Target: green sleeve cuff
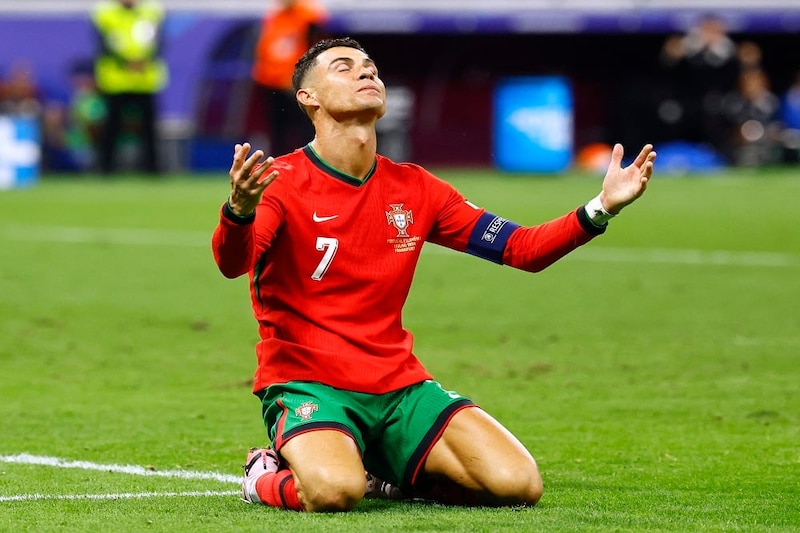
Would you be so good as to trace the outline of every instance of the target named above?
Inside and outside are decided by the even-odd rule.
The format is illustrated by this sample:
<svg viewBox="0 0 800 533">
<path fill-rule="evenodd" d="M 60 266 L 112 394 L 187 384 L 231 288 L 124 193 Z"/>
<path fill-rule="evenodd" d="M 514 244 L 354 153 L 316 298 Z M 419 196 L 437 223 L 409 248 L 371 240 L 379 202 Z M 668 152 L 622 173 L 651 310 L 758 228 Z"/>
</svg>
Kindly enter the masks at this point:
<svg viewBox="0 0 800 533">
<path fill-rule="evenodd" d="M 253 222 L 255 218 L 255 212 L 248 215 L 242 216 L 237 214 L 233 212 L 227 200 L 222 207 L 222 213 L 225 218 L 237 224 L 248 224 Z"/>
</svg>

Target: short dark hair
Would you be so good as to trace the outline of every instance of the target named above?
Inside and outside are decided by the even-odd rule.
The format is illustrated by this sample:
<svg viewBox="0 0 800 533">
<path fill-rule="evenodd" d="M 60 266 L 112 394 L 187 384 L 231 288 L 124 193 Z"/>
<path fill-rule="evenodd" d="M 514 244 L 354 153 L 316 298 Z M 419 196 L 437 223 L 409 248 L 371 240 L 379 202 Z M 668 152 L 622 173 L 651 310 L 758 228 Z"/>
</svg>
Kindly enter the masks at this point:
<svg viewBox="0 0 800 533">
<path fill-rule="evenodd" d="M 336 47 L 347 47 L 356 49 L 366 54 L 366 52 L 359 42 L 349 37 L 341 37 L 337 38 L 331 38 L 322 40 L 313 45 L 295 64 L 292 80 L 293 89 L 295 93 L 301 88 L 307 74 L 313 67 L 317 57 L 326 50 Z"/>
</svg>

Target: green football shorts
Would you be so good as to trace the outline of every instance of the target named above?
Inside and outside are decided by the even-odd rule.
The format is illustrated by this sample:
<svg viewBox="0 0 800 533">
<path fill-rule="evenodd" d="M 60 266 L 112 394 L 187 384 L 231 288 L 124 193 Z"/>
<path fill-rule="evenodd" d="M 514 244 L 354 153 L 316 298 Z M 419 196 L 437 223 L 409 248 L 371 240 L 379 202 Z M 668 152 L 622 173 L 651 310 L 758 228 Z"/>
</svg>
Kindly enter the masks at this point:
<svg viewBox="0 0 800 533">
<path fill-rule="evenodd" d="M 454 414 L 461 409 L 475 405 L 472 401 L 454 392 L 444 390 L 438 382 L 429 380 L 399 390 L 377 395 L 347 391 L 314 382 L 292 382 L 270 386 L 257 394 L 262 402 L 262 413 L 268 436 L 277 451 L 286 441 L 299 434 L 320 429 L 341 431 L 351 436 L 361 451 L 367 471 L 403 489 L 408 489 L 413 483 L 429 452 Z"/>
</svg>

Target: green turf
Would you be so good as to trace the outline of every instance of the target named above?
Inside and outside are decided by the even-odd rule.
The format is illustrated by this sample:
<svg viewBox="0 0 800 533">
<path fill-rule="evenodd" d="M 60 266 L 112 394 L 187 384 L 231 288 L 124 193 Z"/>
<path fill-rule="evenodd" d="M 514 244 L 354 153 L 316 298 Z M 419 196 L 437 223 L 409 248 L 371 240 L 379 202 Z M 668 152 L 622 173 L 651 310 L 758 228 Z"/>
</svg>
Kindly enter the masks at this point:
<svg viewBox="0 0 800 533">
<path fill-rule="evenodd" d="M 364 502 L 345 515 L 309 515 L 244 505 L 234 496 L 158 496 L 136 499 L 52 499 L 56 496 L 237 490 L 236 482 L 180 479 L 0 462 L 0 531 L 800 531 L 800 233 L 796 228 L 800 177 L 795 169 L 680 177 L 656 176 L 644 198 L 613 221 L 607 234 L 540 274 L 531 275 L 427 246 L 405 314 L 406 324 L 415 333 L 417 354 L 444 385 L 472 397 L 519 436 L 540 463 L 546 494 L 536 509 L 462 509 L 415 503 Z M 224 280 L 213 263 L 208 242 L 229 184 L 225 173 L 217 176 L 106 180 L 48 176 L 33 188 L 0 193 L 0 457 L 28 454 L 108 465 L 138 465 L 154 471 L 192 470 L 237 476 L 247 447 L 264 442 L 258 403 L 249 391 L 256 332 L 244 279 Z M 518 222 L 532 224 L 574 208 L 597 192 L 601 179 L 591 176 L 529 177 L 474 171 L 443 171 L 471 200 Z M 44 500 L 3 501 L 35 493 Z"/>
</svg>

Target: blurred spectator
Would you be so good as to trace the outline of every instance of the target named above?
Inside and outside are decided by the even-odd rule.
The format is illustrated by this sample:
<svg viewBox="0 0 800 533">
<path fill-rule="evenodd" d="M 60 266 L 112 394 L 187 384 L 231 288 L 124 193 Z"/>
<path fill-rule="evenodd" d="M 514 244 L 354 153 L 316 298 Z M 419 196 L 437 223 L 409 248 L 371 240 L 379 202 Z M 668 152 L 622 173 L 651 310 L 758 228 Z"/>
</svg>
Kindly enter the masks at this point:
<svg viewBox="0 0 800 533">
<path fill-rule="evenodd" d="M 762 62 L 763 54 L 761 48 L 757 43 L 750 41 L 744 41 L 737 46 L 737 51 L 736 55 L 740 71 L 751 69 L 758 69 L 762 67 Z"/>
<path fill-rule="evenodd" d="M 267 11 L 262 21 L 259 37 L 256 45 L 252 75 L 258 96 L 266 109 L 271 155 L 277 156 L 288 153 L 312 140 L 314 132 L 310 121 L 299 108 L 292 87 L 292 75 L 295 63 L 309 47 L 324 37 L 323 26 L 329 15 L 323 5 L 314 0 L 278 0 Z"/>
<path fill-rule="evenodd" d="M 800 161 L 800 72 L 797 72 L 792 84 L 783 95 L 781 101 L 781 119 L 783 124 L 782 141 L 784 148 L 784 161 L 796 163 Z"/>
<path fill-rule="evenodd" d="M 719 151 L 724 151 L 728 140 L 727 127 L 722 108 L 723 96 L 735 87 L 739 68 L 736 43 L 728 36 L 725 22 L 714 14 L 705 16 L 684 35 L 669 37 L 663 45 L 660 58 L 662 65 L 671 80 L 669 94 L 659 105 L 659 117 L 661 121 L 671 126 L 679 138 L 692 142 L 709 143 Z"/>
<path fill-rule="evenodd" d="M 106 108 L 104 100 L 98 93 L 93 72 L 90 67 L 82 63 L 77 63 L 71 70 L 70 74 L 73 92 L 70 99 L 67 119 L 66 136 L 66 145 L 78 168 L 82 170 L 88 170 L 96 168 L 98 162 L 95 148 L 99 145 L 103 126 L 106 116 Z"/>
<path fill-rule="evenodd" d="M 767 74 L 760 68 L 750 67 L 741 71 L 736 89 L 727 95 L 723 101 L 723 110 L 732 127 L 729 147 L 727 153 L 729 160 L 739 166 L 748 166 L 753 167 L 778 163 L 781 158 L 781 140 L 782 126 L 780 120 L 780 100 L 771 90 Z"/>
<path fill-rule="evenodd" d="M 42 164 L 43 168 L 50 172 L 59 172 L 66 171 L 71 172 L 79 170 L 68 149 L 66 140 L 67 114 L 66 107 L 63 103 L 56 101 L 45 106 L 42 116 L 42 129 L 41 146 Z"/>
<path fill-rule="evenodd" d="M 413 90 L 408 87 L 400 85 L 386 85 L 386 110 L 384 115 L 376 125 L 378 147 L 379 153 L 396 161 L 407 161 L 411 154 L 411 142 L 409 136 L 409 129 L 415 103 L 415 96 Z"/>
<path fill-rule="evenodd" d="M 96 170 L 97 161 L 95 148 L 98 144 L 105 114 L 104 102 L 96 90 L 92 65 L 90 61 L 77 63 L 70 68 L 71 92 L 68 98 L 63 101 L 55 99 L 45 104 L 42 116 L 42 151 L 44 168 L 54 172 L 70 172 Z"/>
<path fill-rule="evenodd" d="M 42 97 L 41 92 L 36 82 L 31 66 L 26 63 L 19 63 L 12 66 L 5 81 L 0 79 L 0 114 L 29 116 L 34 117 L 39 117 L 42 110 Z"/>
<path fill-rule="evenodd" d="M 164 11 L 162 5 L 154 0 L 101 0 L 92 11 L 92 21 L 99 39 L 99 48 L 95 63 L 95 73 L 97 88 L 104 98 L 107 116 L 99 147 L 99 160 L 101 172 L 110 173 L 116 170 L 118 147 L 124 132 L 133 133 L 141 143 L 140 165 L 144 171 L 154 174 L 159 172 L 156 134 L 157 106 L 156 96 L 167 83 L 168 74 L 166 64 L 160 57 L 162 52 Z"/>
</svg>

